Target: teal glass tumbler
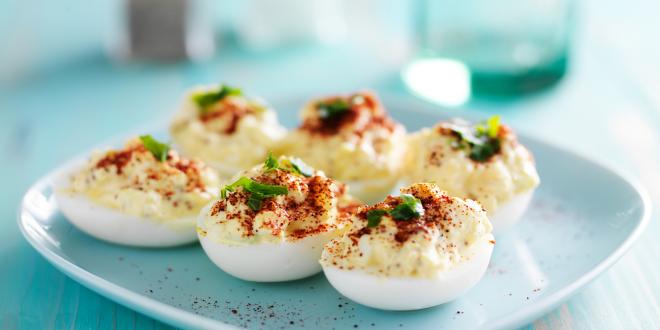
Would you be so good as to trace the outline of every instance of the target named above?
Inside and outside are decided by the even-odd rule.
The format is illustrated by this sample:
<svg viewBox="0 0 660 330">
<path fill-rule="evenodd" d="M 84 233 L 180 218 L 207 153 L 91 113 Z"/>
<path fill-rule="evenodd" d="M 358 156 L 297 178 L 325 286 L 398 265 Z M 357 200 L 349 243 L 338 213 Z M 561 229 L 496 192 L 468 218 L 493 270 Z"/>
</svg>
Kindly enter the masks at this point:
<svg viewBox="0 0 660 330">
<path fill-rule="evenodd" d="M 453 73 L 464 72 L 468 77 L 454 77 L 459 80 L 458 85 L 467 80 L 470 96 L 516 96 L 542 90 L 557 83 L 567 72 L 572 32 L 574 26 L 575 2 L 571 0 L 419 0 L 415 22 L 420 51 L 416 61 L 446 61 Z M 457 86 L 450 82 L 441 82 L 450 86 Z"/>
</svg>

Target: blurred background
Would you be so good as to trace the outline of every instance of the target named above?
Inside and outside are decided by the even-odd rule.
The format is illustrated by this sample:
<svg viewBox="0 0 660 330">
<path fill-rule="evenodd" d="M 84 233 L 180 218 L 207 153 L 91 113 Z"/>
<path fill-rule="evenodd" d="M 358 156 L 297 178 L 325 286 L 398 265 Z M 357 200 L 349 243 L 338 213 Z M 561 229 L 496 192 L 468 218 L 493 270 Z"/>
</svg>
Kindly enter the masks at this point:
<svg viewBox="0 0 660 330">
<path fill-rule="evenodd" d="M 520 131 L 589 155 L 643 181 L 657 206 L 660 199 L 660 60 L 660 2 L 648 0 L 617 1 L 611 0 L 389 0 L 314 0 L 246 1 L 156 0 L 38 1 L 0 0 L 0 152 L 1 158 L 0 227 L 0 291 L 9 297 L 0 302 L 0 328 L 8 324 L 26 324 L 41 328 L 62 312 L 58 306 L 44 306 L 39 297 L 44 289 L 49 295 L 76 294 L 99 306 L 119 307 L 70 281 L 46 263 L 22 241 L 12 220 L 22 192 L 38 177 L 81 150 L 126 131 L 136 131 L 154 122 L 165 122 L 174 111 L 184 90 L 195 84 L 226 82 L 263 97 L 283 112 L 295 112 L 304 100 L 320 95 L 369 88 L 378 91 L 386 99 L 409 99 L 434 104 L 439 112 L 449 116 L 484 116 L 497 113 Z M 608 273 L 563 307 L 535 323 L 535 327 L 650 327 L 660 325 L 660 268 L 657 264 L 660 246 L 654 239 L 660 232 L 656 214 L 648 231 L 634 249 Z M 136 320 L 156 326 L 160 325 L 138 314 Z M 97 311 L 91 310 L 81 317 L 98 317 Z M 37 277 L 32 282 L 23 280 L 27 273 Z M 44 283 L 58 283 L 57 292 Z"/>
</svg>

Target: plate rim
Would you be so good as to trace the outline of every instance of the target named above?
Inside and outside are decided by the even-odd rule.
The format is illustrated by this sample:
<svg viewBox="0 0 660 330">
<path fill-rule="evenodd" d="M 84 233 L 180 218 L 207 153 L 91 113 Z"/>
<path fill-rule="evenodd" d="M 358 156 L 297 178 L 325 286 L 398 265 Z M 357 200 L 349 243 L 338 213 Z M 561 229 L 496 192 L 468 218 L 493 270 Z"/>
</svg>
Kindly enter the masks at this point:
<svg viewBox="0 0 660 330">
<path fill-rule="evenodd" d="M 71 162 L 66 162 L 65 164 L 50 172 L 34 183 L 26 192 L 21 199 L 20 206 L 17 212 L 17 224 L 23 236 L 32 247 L 56 268 L 79 283 L 103 296 L 143 314 L 160 320 L 166 323 L 182 327 L 194 327 L 202 329 L 214 328 L 219 329 L 241 329 L 232 325 L 200 315 L 189 312 L 161 302 L 156 299 L 148 297 L 107 280 L 86 270 L 34 239 L 24 224 L 23 216 L 25 200 L 30 191 L 42 189 L 49 184 L 49 177 L 63 170 Z M 79 158 L 74 156 L 74 160 Z"/>
<path fill-rule="evenodd" d="M 67 169 L 73 163 L 88 155 L 88 150 L 77 154 L 42 176 L 23 193 L 17 211 L 17 224 L 23 236 L 30 245 L 50 263 L 66 275 L 90 289 L 116 302 L 143 314 L 178 327 L 208 329 L 240 329 L 239 327 L 214 319 L 183 310 L 125 288 L 87 271 L 34 239 L 24 224 L 23 215 L 26 199 L 31 191 L 43 189 L 54 175 Z M 642 212 L 630 234 L 599 263 L 580 276 L 575 281 L 533 304 L 506 315 L 490 324 L 481 326 L 482 328 L 495 329 L 520 327 L 537 318 L 542 316 L 559 304 L 569 298 L 612 266 L 628 251 L 643 232 L 649 223 L 652 211 L 652 205 L 648 193 L 640 181 L 625 172 L 590 156 L 581 155 L 565 147 L 533 137 L 522 134 L 522 138 L 536 144 L 541 144 L 572 156 L 600 168 L 617 177 L 630 186 L 641 202 Z M 131 134 L 126 132 L 112 137 L 89 149 L 95 149 L 102 145 L 111 145 Z M 164 130 L 162 125 L 146 125 L 149 132 Z"/>
</svg>

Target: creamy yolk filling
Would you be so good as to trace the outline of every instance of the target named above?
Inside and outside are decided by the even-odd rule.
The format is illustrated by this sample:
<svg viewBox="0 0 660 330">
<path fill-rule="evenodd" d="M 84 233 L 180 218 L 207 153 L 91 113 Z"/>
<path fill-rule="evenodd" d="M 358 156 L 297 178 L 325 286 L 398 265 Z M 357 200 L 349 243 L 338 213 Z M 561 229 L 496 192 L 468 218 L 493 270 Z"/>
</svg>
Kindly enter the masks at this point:
<svg viewBox="0 0 660 330">
<path fill-rule="evenodd" d="M 312 236 L 321 235 L 333 237 L 339 234 L 339 230 L 345 227 L 349 220 L 348 213 L 358 205 L 347 193 L 345 185 L 328 178 L 320 171 L 313 170 L 305 175 L 280 168 L 266 169 L 264 165 L 260 165 L 238 174 L 235 179 L 241 178 L 262 185 L 287 188 L 282 194 L 262 198 L 257 209 L 251 202 L 254 193 L 243 187 L 239 187 L 226 192 L 226 196 L 210 205 L 209 211 L 202 215 L 197 230 L 199 234 L 218 242 L 233 245 L 251 244 L 268 242 L 275 243 L 294 241 Z M 279 164 L 287 163 L 294 158 L 279 157 Z"/>
<path fill-rule="evenodd" d="M 362 207 L 354 214 L 352 228 L 340 238 L 334 239 L 325 246 L 321 261 L 324 266 L 333 267 L 345 270 L 361 270 L 371 274 L 390 277 L 408 277 L 431 278 L 461 262 L 466 261 L 470 249 L 490 234 L 492 228 L 485 212 L 477 202 L 449 196 L 433 184 L 419 183 L 403 189 L 400 193 L 414 196 L 424 209 L 423 214 L 407 219 L 396 219 L 394 211 L 402 202 L 400 197 L 390 196 L 380 203 L 367 207 Z M 374 211 L 383 213 L 377 224 L 372 223 Z"/>
<path fill-rule="evenodd" d="M 347 96 L 331 97 L 310 102 L 302 111 L 302 124 L 286 137 L 280 148 L 280 153 L 293 155 L 301 158 L 312 166 L 324 171 L 328 176 L 344 181 L 382 180 L 397 177 L 402 165 L 402 159 L 405 153 L 405 128 L 390 118 L 373 93 L 362 92 Z"/>
<path fill-rule="evenodd" d="M 133 139 L 128 142 L 123 149 L 94 154 L 82 170 L 71 177 L 71 193 L 80 193 L 97 203 L 130 215 L 165 221 L 198 215 L 199 210 L 217 195 L 219 182 L 216 173 L 199 161 L 182 158 L 174 151 L 169 151 L 164 161 L 158 161 L 139 139 Z"/>
<path fill-rule="evenodd" d="M 431 129 L 424 129 L 410 136 L 408 141 L 409 149 L 406 167 L 406 173 L 410 182 L 433 182 L 453 196 L 477 200 L 491 214 L 517 194 L 525 193 L 535 188 L 540 182 L 532 155 L 525 147 L 518 143 L 516 136 L 508 127 L 501 125 L 497 129 L 498 151 L 484 160 L 477 161 L 471 158 L 469 148 L 456 143 L 459 139 L 454 130 L 457 124 L 451 123 L 441 123 Z"/>
<path fill-rule="evenodd" d="M 197 100 L 206 93 L 213 93 L 215 87 L 204 87 L 193 90 L 185 99 L 181 110 L 175 117 L 170 127 L 170 132 L 174 141 L 184 154 L 198 157 L 217 169 L 223 177 L 230 177 L 241 169 L 248 168 L 260 162 L 280 139 L 284 136 L 285 130 L 278 122 L 274 111 L 259 100 L 246 97 L 239 92 L 227 95 L 202 106 Z"/>
</svg>

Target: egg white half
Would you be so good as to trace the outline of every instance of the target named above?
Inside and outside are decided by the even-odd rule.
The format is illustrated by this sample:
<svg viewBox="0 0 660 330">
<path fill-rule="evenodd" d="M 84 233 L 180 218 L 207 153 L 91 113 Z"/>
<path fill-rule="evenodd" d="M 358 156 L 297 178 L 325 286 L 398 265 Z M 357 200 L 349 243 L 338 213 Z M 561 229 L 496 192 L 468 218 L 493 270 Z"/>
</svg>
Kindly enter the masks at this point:
<svg viewBox="0 0 660 330">
<path fill-rule="evenodd" d="M 530 190 L 530 191 L 515 195 L 509 200 L 503 203 L 497 208 L 493 214 L 489 214 L 489 218 L 493 226 L 493 233 L 496 235 L 500 235 L 507 231 L 514 225 L 521 220 L 522 217 L 529 205 L 533 197 L 534 189 Z"/>
<path fill-rule="evenodd" d="M 189 217 L 169 221 L 172 223 L 166 223 L 126 214 L 110 208 L 95 203 L 85 196 L 78 194 L 71 194 L 67 192 L 55 192 L 55 199 L 62 213 L 75 227 L 88 234 L 102 240 L 118 244 L 142 247 L 167 247 L 187 244 L 196 241 L 196 236 L 194 228 L 195 217 Z"/>
<path fill-rule="evenodd" d="M 295 241 L 278 243 L 259 243 L 243 245 L 231 245 L 214 241 L 200 234 L 199 239 L 206 254 L 220 269 L 233 276 L 247 281 L 264 282 L 274 282 L 294 280 L 311 276 L 321 271 L 321 267 L 318 261 L 321 255 L 324 244 L 330 240 L 330 233 L 326 233 L 307 237 Z"/>
<path fill-rule="evenodd" d="M 494 245 L 491 241 L 494 236 L 487 234 L 466 252 L 467 259 L 447 270 L 438 273 L 436 278 L 430 279 L 424 278 L 400 277 L 396 278 L 373 275 L 360 270 L 348 270 L 330 266 L 323 266 L 324 274 L 334 288 L 348 298 L 360 304 L 379 309 L 400 311 L 421 309 L 439 305 L 454 300 L 471 288 L 482 278 L 488 266 Z"/>
<path fill-rule="evenodd" d="M 99 204 L 78 193 L 72 193 L 68 191 L 70 174 L 79 169 L 83 161 L 75 161 L 71 166 L 59 171 L 53 182 L 54 196 L 59 209 L 69 221 L 73 225 L 80 230 L 98 239 L 117 244 L 142 247 L 165 247 L 176 246 L 191 243 L 197 240 L 195 229 L 196 217 L 188 217 L 174 220 L 162 221 L 133 216 Z"/>
</svg>

